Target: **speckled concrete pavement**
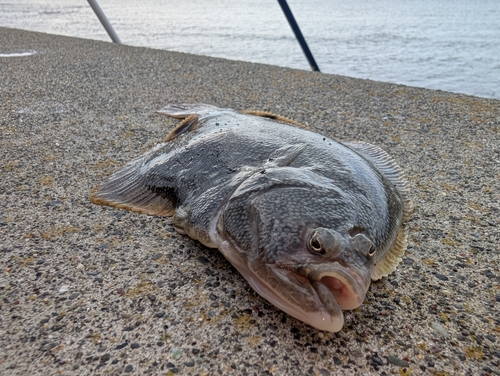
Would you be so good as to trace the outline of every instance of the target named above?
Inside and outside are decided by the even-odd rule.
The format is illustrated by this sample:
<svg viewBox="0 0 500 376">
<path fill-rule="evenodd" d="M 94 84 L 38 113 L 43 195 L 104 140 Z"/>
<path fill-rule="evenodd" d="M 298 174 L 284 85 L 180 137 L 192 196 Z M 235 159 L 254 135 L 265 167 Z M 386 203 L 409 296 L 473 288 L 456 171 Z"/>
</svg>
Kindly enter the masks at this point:
<svg viewBox="0 0 500 376">
<path fill-rule="evenodd" d="M 299 375 L 439 374 L 460 375 L 500 374 L 500 291 L 499 287 L 500 195 L 500 101 L 283 68 L 0 28 L 0 54 L 36 51 L 36 55 L 0 58 L 0 375 L 102 374 Z M 282 313 L 253 292 L 246 282 L 219 253 L 174 232 L 169 218 L 150 217 L 92 204 L 87 200 L 91 190 L 111 172 L 161 141 L 178 121 L 159 116 L 154 111 L 171 102 L 201 102 L 238 109 L 262 109 L 290 117 L 338 140 L 364 140 L 388 150 L 405 169 L 414 190 L 416 209 L 411 225 L 410 246 L 397 272 L 372 285 L 362 308 L 346 313 L 345 329 L 338 334 L 322 333 Z"/>
</svg>

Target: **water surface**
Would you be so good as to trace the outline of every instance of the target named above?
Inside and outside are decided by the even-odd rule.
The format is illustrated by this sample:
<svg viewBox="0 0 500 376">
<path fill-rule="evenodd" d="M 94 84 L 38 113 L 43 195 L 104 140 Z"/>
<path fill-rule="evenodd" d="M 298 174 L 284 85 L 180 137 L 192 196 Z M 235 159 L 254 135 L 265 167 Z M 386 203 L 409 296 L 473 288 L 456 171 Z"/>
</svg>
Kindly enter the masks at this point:
<svg viewBox="0 0 500 376">
<path fill-rule="evenodd" d="M 352 0 L 348 2 L 337 0 L 288 0 L 289 4 L 322 72 L 443 90 L 500 99 L 500 0 Z M 141 0 L 98 0 L 123 43 L 184 52 L 305 69 L 309 66 L 277 2 L 273 0 Z M 102 40 L 110 40 L 88 3 L 82 0 L 0 0 L 0 26 L 11 27 Z"/>
</svg>

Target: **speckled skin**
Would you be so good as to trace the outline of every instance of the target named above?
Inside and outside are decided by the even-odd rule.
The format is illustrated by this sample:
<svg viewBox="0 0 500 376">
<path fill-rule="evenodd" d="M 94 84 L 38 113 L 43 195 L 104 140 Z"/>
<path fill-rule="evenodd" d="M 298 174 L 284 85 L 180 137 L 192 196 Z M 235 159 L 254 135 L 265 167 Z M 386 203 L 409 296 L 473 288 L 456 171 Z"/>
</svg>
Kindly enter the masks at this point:
<svg viewBox="0 0 500 376">
<path fill-rule="evenodd" d="M 396 187 L 368 161 L 350 148 L 322 135 L 257 116 L 240 114 L 232 110 L 203 105 L 166 106 L 160 113 L 186 119 L 167 137 L 167 141 L 117 172 L 90 197 L 95 203 L 121 207 L 146 213 L 172 215 L 175 228 L 210 247 L 219 248 L 259 293 L 283 310 L 312 325 L 327 330 L 338 331 L 344 323 L 340 309 L 353 309 L 360 305 L 369 286 L 373 268 L 393 246 L 403 221 L 403 201 Z M 320 312 L 321 318 L 310 318 Z M 322 279 L 326 274 L 334 280 Z"/>
</svg>

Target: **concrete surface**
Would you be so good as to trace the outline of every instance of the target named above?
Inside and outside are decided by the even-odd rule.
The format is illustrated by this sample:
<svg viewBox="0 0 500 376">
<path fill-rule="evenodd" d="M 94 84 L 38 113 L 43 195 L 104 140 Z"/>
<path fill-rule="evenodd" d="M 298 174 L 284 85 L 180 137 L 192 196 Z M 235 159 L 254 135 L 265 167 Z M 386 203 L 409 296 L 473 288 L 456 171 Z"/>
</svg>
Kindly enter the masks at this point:
<svg viewBox="0 0 500 376">
<path fill-rule="evenodd" d="M 37 51 L 34 55 L 0 57 L 0 375 L 176 374 L 237 375 L 475 375 L 500 374 L 500 291 L 499 286 L 500 194 L 500 101 L 297 70 L 0 28 L 0 55 Z M 338 334 L 322 333 L 284 314 L 255 294 L 243 279 L 219 253 L 173 232 L 170 219 L 150 217 L 92 204 L 87 200 L 92 188 L 114 170 L 162 140 L 178 121 L 155 115 L 155 110 L 174 102 L 203 102 L 224 107 L 267 110 L 307 124 L 318 132 L 340 140 L 365 140 L 386 149 L 405 168 L 414 190 L 416 211 L 411 222 L 410 247 L 396 273 L 372 285 L 365 303 L 357 310 L 346 313 L 346 327 Z"/>
</svg>

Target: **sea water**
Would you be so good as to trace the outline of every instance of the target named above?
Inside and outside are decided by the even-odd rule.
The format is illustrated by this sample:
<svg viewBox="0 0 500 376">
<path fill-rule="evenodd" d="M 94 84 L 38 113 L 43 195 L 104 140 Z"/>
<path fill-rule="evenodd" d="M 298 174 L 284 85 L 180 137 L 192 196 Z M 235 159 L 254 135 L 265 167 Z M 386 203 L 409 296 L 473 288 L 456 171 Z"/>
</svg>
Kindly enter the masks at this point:
<svg viewBox="0 0 500 376">
<path fill-rule="evenodd" d="M 500 99 L 500 0 L 287 0 L 321 72 L 442 90 Z M 129 45 L 142 46 L 304 69 L 311 69 L 276 0 L 97 0 L 122 42 Z M 102 40 L 111 40 L 85 0 L 0 0 L 0 26 Z M 0 53 L 9 53 L 2 50 L 0 39 Z"/>
</svg>

